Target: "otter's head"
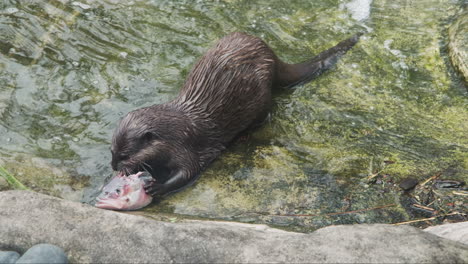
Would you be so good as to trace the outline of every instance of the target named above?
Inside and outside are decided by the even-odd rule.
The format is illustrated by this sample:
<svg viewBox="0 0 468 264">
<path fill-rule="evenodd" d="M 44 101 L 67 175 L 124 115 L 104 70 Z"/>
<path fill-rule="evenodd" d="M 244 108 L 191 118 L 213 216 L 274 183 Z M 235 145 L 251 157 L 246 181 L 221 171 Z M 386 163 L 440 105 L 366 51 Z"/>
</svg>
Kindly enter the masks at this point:
<svg viewBox="0 0 468 264">
<path fill-rule="evenodd" d="M 146 170 L 152 174 L 157 173 L 166 173 L 168 170 L 168 162 L 172 155 L 171 153 L 177 152 L 181 145 L 185 140 L 186 132 L 185 119 L 182 115 L 175 112 L 166 110 L 159 106 L 153 106 L 151 107 L 138 109 L 127 114 L 120 122 L 114 133 L 111 147 L 112 159 L 111 163 L 113 170 L 122 172 L 127 175 Z"/>
<path fill-rule="evenodd" d="M 159 140 L 158 131 L 155 131 L 154 118 L 153 113 L 147 109 L 143 108 L 129 113 L 121 120 L 114 133 L 111 147 L 112 159 L 111 163 L 113 170 L 124 172 L 126 175 L 138 172 L 145 169 L 145 165 L 150 166 L 148 162 L 157 157 L 154 157 L 154 151 L 150 151 Z"/>
</svg>

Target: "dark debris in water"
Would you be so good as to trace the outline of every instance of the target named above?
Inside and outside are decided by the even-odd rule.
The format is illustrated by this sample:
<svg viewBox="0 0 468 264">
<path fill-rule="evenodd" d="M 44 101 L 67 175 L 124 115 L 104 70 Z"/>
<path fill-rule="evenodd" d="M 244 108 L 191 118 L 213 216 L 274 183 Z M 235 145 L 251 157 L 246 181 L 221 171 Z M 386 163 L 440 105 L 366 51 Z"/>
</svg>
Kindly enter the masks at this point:
<svg viewBox="0 0 468 264">
<path fill-rule="evenodd" d="M 449 222 L 468 221 L 468 193 L 463 181 L 443 179 L 444 175 L 441 173 L 437 173 L 418 185 L 416 185 L 412 191 L 406 192 L 400 197 L 401 204 L 409 214 L 415 218 L 422 218 L 416 220 L 408 221 L 402 223 L 413 223 L 418 226 L 422 227 Z"/>
<path fill-rule="evenodd" d="M 417 179 L 410 177 L 411 178 L 407 178 L 400 182 L 399 187 L 403 189 L 404 191 L 408 191 L 414 188 L 419 182 Z"/>
<path fill-rule="evenodd" d="M 452 180 L 436 180 L 434 184 L 434 187 L 438 189 L 458 189 L 466 185 L 464 181 Z"/>
</svg>

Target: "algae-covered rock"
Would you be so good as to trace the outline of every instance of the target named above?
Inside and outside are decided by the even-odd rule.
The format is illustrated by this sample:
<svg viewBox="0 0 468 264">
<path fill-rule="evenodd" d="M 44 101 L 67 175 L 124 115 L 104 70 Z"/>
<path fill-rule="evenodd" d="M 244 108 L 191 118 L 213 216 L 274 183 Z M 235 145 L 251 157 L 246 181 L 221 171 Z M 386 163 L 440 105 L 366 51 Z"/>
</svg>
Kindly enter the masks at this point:
<svg viewBox="0 0 468 264">
<path fill-rule="evenodd" d="M 449 29 L 449 45 L 448 43 L 450 57 L 452 62 L 455 67 L 463 76 L 466 82 L 468 82 L 468 8 L 465 7 L 454 22 Z"/>
</svg>

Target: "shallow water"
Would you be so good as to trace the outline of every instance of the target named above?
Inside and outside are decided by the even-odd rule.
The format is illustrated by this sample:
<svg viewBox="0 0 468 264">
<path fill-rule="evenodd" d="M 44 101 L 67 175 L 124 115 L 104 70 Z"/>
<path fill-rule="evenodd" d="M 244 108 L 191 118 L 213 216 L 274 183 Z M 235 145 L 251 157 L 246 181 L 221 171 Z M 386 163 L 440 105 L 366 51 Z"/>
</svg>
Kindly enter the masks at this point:
<svg viewBox="0 0 468 264">
<path fill-rule="evenodd" d="M 447 56 L 447 28 L 462 2 L 454 1 L 367 1 L 266 1 L 70 1 L 1 1 L 0 13 L 0 163 L 31 189 L 79 201 L 88 201 L 94 192 L 111 173 L 109 148 L 112 132 L 121 116 L 133 109 L 167 101 L 175 97 L 192 65 L 218 39 L 231 31 L 244 31 L 262 38 L 287 62 L 300 62 L 358 32 L 366 32 L 359 44 L 339 61 L 337 66 L 314 81 L 290 91 L 278 92 L 268 122 L 243 141 L 234 143 L 202 176 L 195 185 L 147 209 L 148 213 L 166 212 L 190 216 L 273 224 L 282 226 L 314 228 L 332 224 L 357 223 L 389 223 L 415 219 L 401 204 L 401 192 L 392 186 L 401 179 L 410 176 L 423 180 L 437 173 L 446 178 L 468 181 L 468 130 L 467 91 L 459 76 L 454 72 Z M 324 214 L 374 208 L 386 205 L 392 206 L 360 213 L 329 216 Z M 381 183 L 369 184 L 364 178 L 375 174 L 382 178 Z M 319 214 L 314 217 L 275 216 L 279 214 Z"/>
</svg>

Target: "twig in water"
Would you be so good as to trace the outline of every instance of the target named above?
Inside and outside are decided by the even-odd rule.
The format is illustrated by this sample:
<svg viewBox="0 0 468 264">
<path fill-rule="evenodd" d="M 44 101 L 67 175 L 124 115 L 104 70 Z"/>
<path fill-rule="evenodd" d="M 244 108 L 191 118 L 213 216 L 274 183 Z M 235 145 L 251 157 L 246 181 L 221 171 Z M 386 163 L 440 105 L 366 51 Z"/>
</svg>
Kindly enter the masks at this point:
<svg viewBox="0 0 468 264">
<path fill-rule="evenodd" d="M 429 181 L 434 180 L 441 176 L 441 173 L 439 172 L 437 173 L 424 181 L 424 182 L 421 183 L 420 186 L 423 186 L 429 182 Z"/>
<path fill-rule="evenodd" d="M 419 204 L 413 204 L 412 206 L 422 209 L 433 212 L 436 212 L 436 210 L 430 207 L 421 205 Z"/>
<path fill-rule="evenodd" d="M 440 217 L 444 217 L 454 215 L 464 215 L 464 214 L 456 212 L 452 212 L 454 213 L 444 214 L 443 214 L 428 218 L 414 220 L 402 222 L 392 224 L 395 225 L 400 225 L 412 223 L 425 221 L 429 221 L 434 220 Z"/>
</svg>

